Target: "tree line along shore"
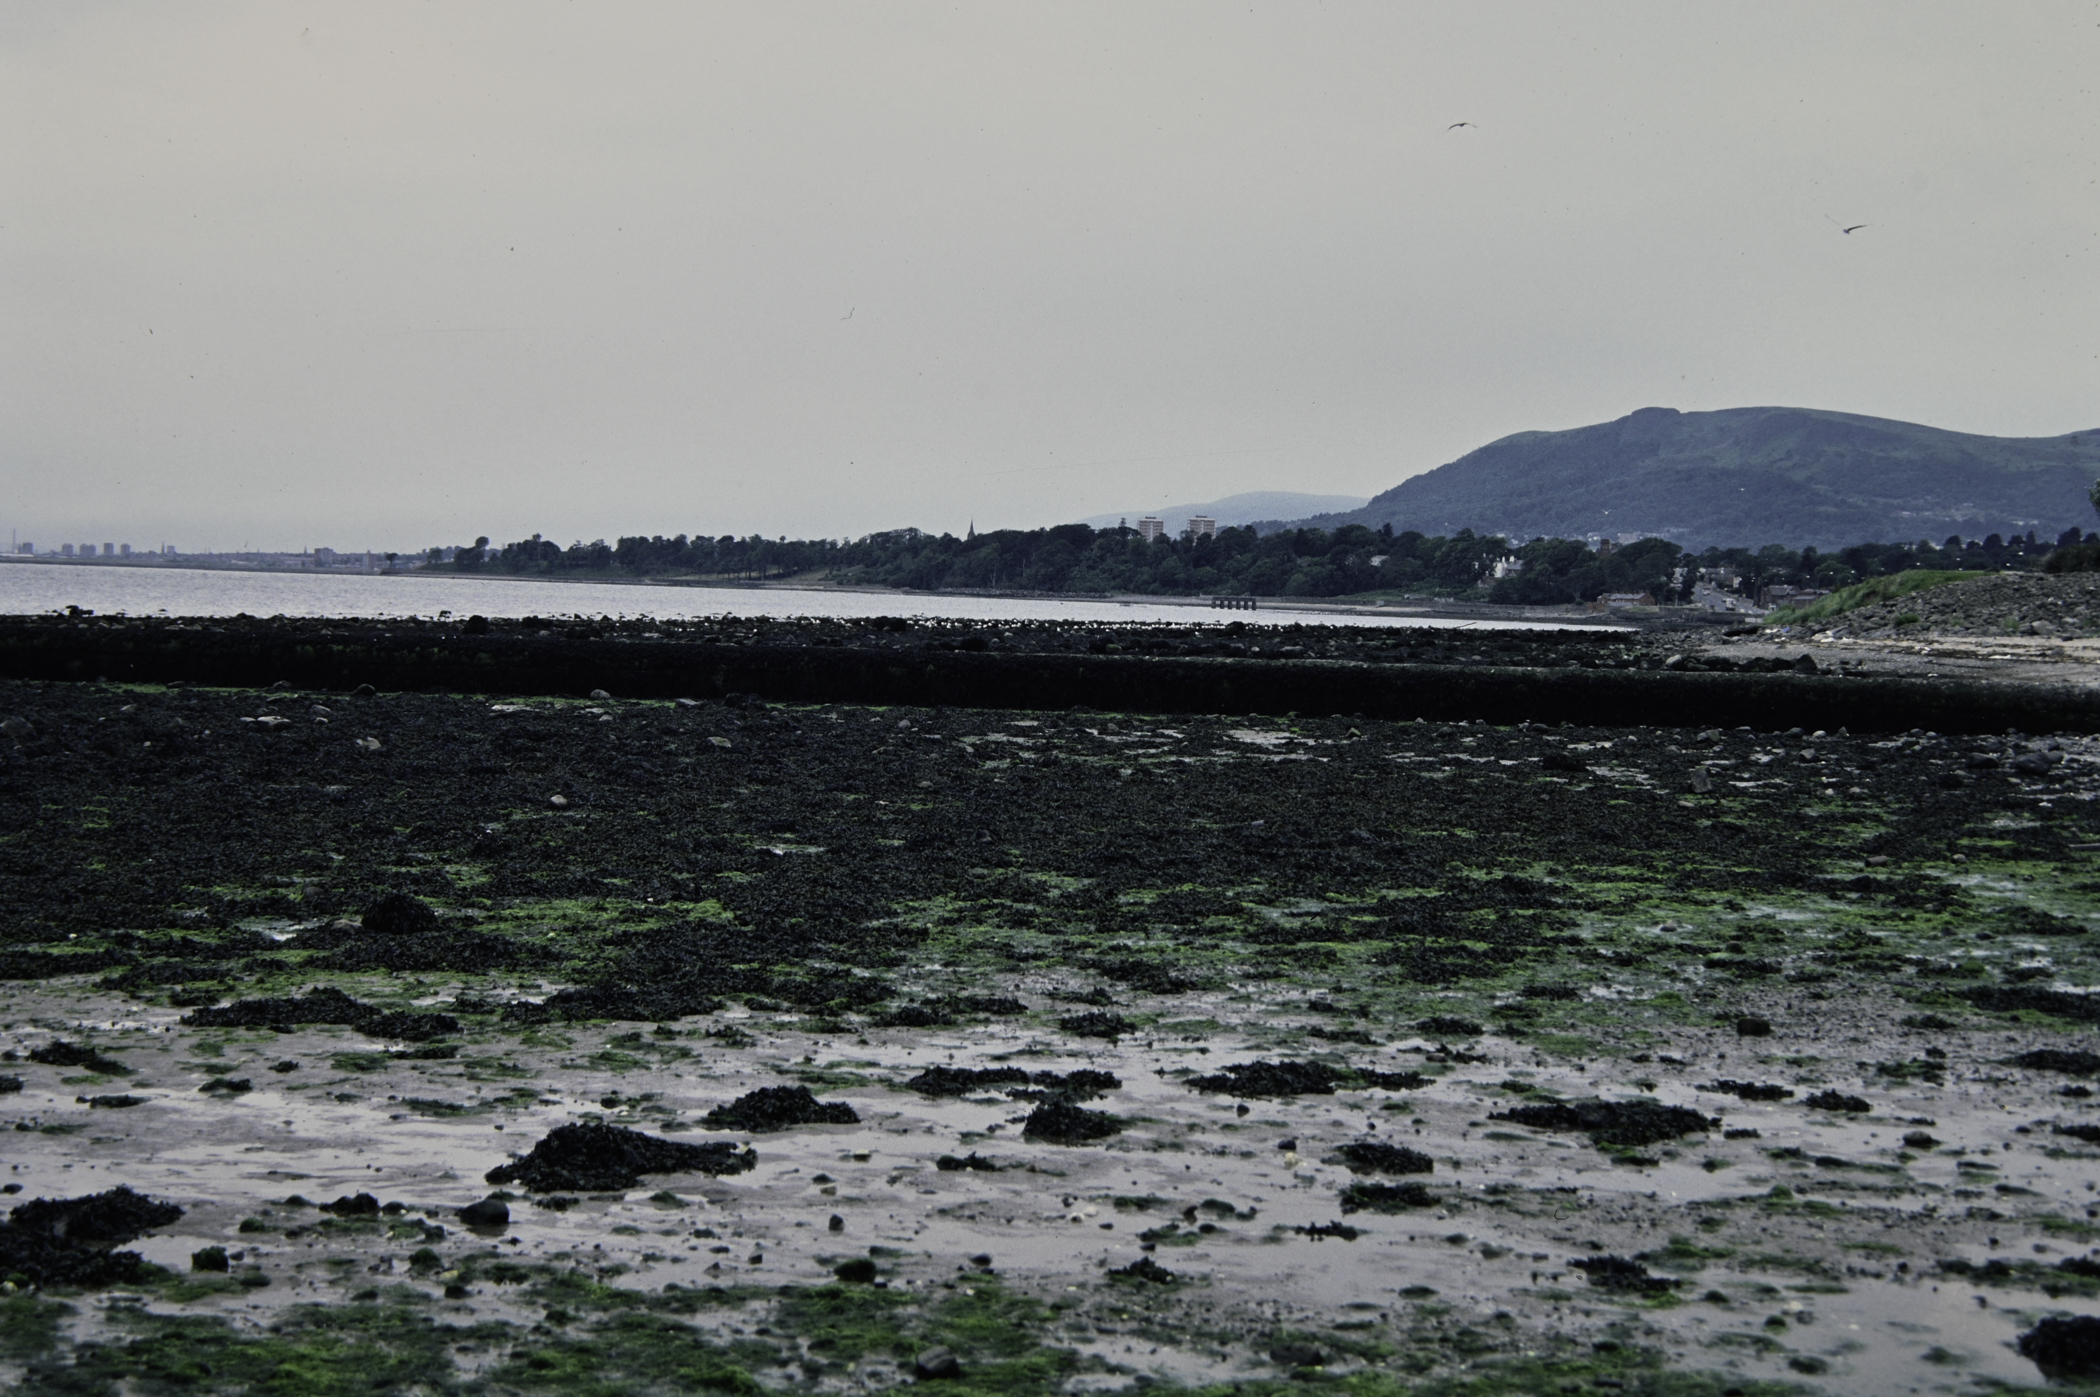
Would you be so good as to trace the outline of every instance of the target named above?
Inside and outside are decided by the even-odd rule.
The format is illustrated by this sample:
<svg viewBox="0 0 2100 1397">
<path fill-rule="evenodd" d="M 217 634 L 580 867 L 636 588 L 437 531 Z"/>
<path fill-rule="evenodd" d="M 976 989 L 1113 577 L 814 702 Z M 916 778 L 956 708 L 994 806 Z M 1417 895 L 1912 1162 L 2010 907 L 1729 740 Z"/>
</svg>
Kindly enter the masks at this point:
<svg viewBox="0 0 2100 1397">
<path fill-rule="evenodd" d="M 2027 535 L 1857 545 L 1830 551 L 1773 544 L 1694 550 L 1655 536 L 1626 543 L 1556 538 L 1520 541 L 1464 528 L 1449 536 L 1353 525 L 1260 532 L 1252 526 L 1146 540 L 1134 529 L 1070 525 L 956 535 L 905 528 L 849 540 L 640 535 L 562 546 L 539 535 L 496 547 L 485 538 L 459 548 L 430 550 L 428 567 L 465 574 L 567 577 L 819 578 L 837 583 L 923 590 L 1001 590 L 1056 593 L 1334 597 L 1387 591 L 1528 606 L 1588 602 L 1609 594 L 1645 594 L 1659 604 L 1689 602 L 1702 583 L 1754 599 L 1770 587 L 1833 589 L 1914 570 L 1985 572 L 2039 569 L 2059 550 L 2087 551 L 2100 537 L 2072 529 L 2050 540 Z"/>
</svg>

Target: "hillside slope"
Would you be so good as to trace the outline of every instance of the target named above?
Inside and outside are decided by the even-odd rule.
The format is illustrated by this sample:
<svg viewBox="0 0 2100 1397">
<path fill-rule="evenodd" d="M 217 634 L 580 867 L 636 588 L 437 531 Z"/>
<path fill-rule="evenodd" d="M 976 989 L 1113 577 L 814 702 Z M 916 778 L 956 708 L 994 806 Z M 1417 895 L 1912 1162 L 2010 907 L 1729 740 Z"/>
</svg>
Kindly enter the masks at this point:
<svg viewBox="0 0 2100 1397">
<path fill-rule="evenodd" d="M 1647 407 L 1616 421 L 1563 431 L 1523 432 L 1504 438 L 1386 491 L 1361 508 L 1298 521 L 1326 529 L 1350 522 L 1447 535 L 1463 528 L 1512 538 L 1659 535 L 1691 547 L 1776 543 L 1823 546 L 2034 532 L 2044 538 L 2095 522 L 2086 493 L 2100 470 L 2100 429 L 2050 438 L 1996 438 L 1836 412 L 1773 407 L 1687 413 Z"/>
</svg>

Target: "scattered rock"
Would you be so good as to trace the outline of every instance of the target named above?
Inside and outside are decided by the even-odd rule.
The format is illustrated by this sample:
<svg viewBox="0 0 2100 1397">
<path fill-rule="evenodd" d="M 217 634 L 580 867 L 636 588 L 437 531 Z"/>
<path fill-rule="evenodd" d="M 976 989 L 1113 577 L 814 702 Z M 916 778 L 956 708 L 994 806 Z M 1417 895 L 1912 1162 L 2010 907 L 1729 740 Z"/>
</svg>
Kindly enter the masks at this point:
<svg viewBox="0 0 2100 1397">
<path fill-rule="evenodd" d="M 1425 1035 L 1477 1037 L 1485 1031 L 1483 1025 L 1461 1017 L 1449 1016 L 1432 1016 L 1416 1023 L 1415 1029 Z"/>
<path fill-rule="evenodd" d="M 1276 1345 L 1269 1350 L 1268 1355 L 1271 1361 L 1281 1366 L 1292 1368 L 1322 1368 L 1328 1361 L 1326 1353 L 1312 1344 L 1299 1342 L 1289 1342 Z"/>
<path fill-rule="evenodd" d="M 703 1120 L 709 1128 L 738 1130 L 753 1133 L 769 1133 L 804 1125 L 823 1124 L 857 1124 L 861 1119 L 852 1107 L 844 1103 L 819 1101 L 805 1085 L 760 1088 L 744 1095 L 729 1105 L 712 1109 Z"/>
<path fill-rule="evenodd" d="M 702 1173 L 717 1176 L 746 1172 L 756 1165 L 756 1152 L 722 1141 L 691 1146 L 620 1127 L 585 1123 L 565 1125 L 547 1133 L 524 1158 L 491 1170 L 485 1177 L 490 1184 L 517 1183 L 535 1192 L 577 1191 L 604 1192 L 636 1187 L 642 1174 Z"/>
<path fill-rule="evenodd" d="M 833 1273 L 838 1280 L 851 1284 L 871 1284 L 878 1278 L 879 1270 L 873 1259 L 862 1257 L 849 1259 L 835 1266 Z"/>
<path fill-rule="evenodd" d="M 1745 1016 L 1737 1019 L 1735 1029 L 1738 1037 L 1761 1037 L 1770 1036 L 1773 1030 L 1772 1024 L 1764 1018 L 1753 1016 Z"/>
<path fill-rule="evenodd" d="M 2100 1376 L 2100 1318 L 2088 1316 L 2057 1316 L 2044 1319 L 2033 1329 L 2020 1336 L 2017 1342 L 2018 1351 L 2033 1362 L 2049 1377 L 2076 1378 Z"/>
<path fill-rule="evenodd" d="M 208 1246 L 192 1253 L 192 1270 L 199 1272 L 227 1273 L 231 1269 L 228 1254 L 224 1246 Z"/>
<path fill-rule="evenodd" d="M 126 1109 L 147 1103 L 150 1098 L 127 1094 L 109 1094 L 103 1095 L 76 1097 L 77 1102 L 84 1103 L 93 1108 L 118 1109 Z"/>
<path fill-rule="evenodd" d="M 957 1355 L 950 1349 L 944 1346 L 935 1346 L 922 1351 L 916 1356 L 913 1372 L 915 1378 L 921 1381 L 955 1379 L 962 1377 L 963 1371 Z"/>
<path fill-rule="evenodd" d="M 462 1223 L 470 1227 L 481 1228 L 497 1228 L 507 1226 L 510 1219 L 510 1212 L 504 1200 L 492 1196 L 460 1208 L 457 1215 Z"/>
<path fill-rule="evenodd" d="M 252 1080 L 248 1078 L 213 1077 L 198 1088 L 201 1093 L 220 1095 L 235 1095 L 247 1093 L 253 1090 Z"/>
<path fill-rule="evenodd" d="M 998 1172 L 1002 1167 L 991 1161 L 984 1159 L 973 1150 L 968 1156 L 961 1157 L 945 1154 L 938 1157 L 936 1161 L 936 1169 L 943 1172 Z"/>
<path fill-rule="evenodd" d="M 1829 1089 L 1804 1098 L 1802 1103 L 1806 1108 L 1857 1114 L 1871 1112 L 1872 1104 L 1863 1098 Z"/>
<path fill-rule="evenodd" d="M 320 1211 L 327 1212 L 340 1217 L 377 1217 L 381 1211 L 381 1205 L 377 1197 L 364 1191 L 353 1195 L 342 1195 L 332 1202 L 317 1205 Z"/>
</svg>

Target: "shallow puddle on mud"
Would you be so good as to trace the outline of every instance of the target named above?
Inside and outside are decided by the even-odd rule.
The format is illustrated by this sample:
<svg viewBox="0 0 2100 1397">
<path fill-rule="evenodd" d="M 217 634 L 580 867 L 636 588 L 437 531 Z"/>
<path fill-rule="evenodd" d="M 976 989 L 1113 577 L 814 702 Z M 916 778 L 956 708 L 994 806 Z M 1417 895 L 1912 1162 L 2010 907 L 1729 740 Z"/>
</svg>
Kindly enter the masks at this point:
<svg viewBox="0 0 2100 1397">
<path fill-rule="evenodd" d="M 420 1219 L 446 1228 L 441 1255 L 476 1249 L 583 1266 L 618 1287 L 820 1284 L 840 1260 L 874 1253 L 893 1287 L 969 1283 L 984 1256 L 1007 1285 L 1047 1296 L 1101 1288 L 1106 1270 L 1150 1257 L 1187 1280 L 1179 1303 L 1223 1330 L 1358 1322 L 1399 1327 L 1422 1306 L 1578 1334 L 1629 1324 L 1694 1366 L 1888 1391 L 2036 1380 L 2010 1342 L 2042 1312 L 2100 1313 L 2093 1301 L 1973 1286 L 1932 1269 L 1943 1258 L 2043 1260 L 2084 1249 L 2097 1152 L 2047 1130 L 2079 1103 L 2048 1095 L 2056 1081 L 1977 1066 L 2051 1039 L 2020 1032 L 1938 1035 L 1895 1028 L 1884 1012 L 1825 1003 L 1771 1039 L 1679 1027 L 1643 1061 L 1561 1058 L 1491 1035 L 1467 1043 L 1484 1061 L 1437 1062 L 1439 1044 L 1400 1029 L 1387 1044 L 1348 1049 L 1353 1067 L 1442 1073 L 1427 1087 L 1239 1101 L 1189 1089 L 1182 1078 L 1232 1062 L 1304 1056 L 1303 1024 L 1244 992 L 1178 998 L 1173 1011 L 1231 1025 L 1194 1040 L 1140 1032 L 1111 1043 L 1070 1039 L 1042 1021 L 812 1037 L 796 1019 L 728 1011 L 662 1036 L 599 1025 L 561 1028 L 565 1048 L 472 1033 L 454 1061 L 385 1060 L 384 1046 L 342 1030 L 203 1032 L 88 990 L 20 987 L 5 1002 L 17 1048 L 85 1030 L 136 1067 L 123 1087 L 150 1100 L 126 1111 L 82 1107 L 60 1069 L 34 1067 L 9 1108 L 26 1123 L 8 1138 L 9 1179 L 28 1197 L 80 1195 L 121 1182 L 189 1209 L 183 1221 L 133 1248 L 178 1272 L 197 1248 L 222 1244 L 272 1277 L 268 1288 L 153 1309 L 250 1315 L 407 1275 L 417 1237 L 386 1234 Z M 859 1111 L 861 1123 L 755 1135 L 756 1168 L 729 1177 L 661 1176 L 555 1213 L 515 1197 L 508 1229 L 475 1237 L 451 1214 L 490 1191 L 481 1176 L 564 1122 L 593 1118 L 691 1140 L 731 1138 L 699 1127 L 699 1116 L 753 1088 L 800 1078 Z M 1088 1104 L 1123 1118 L 1124 1132 L 1100 1146 L 1063 1147 L 1021 1138 L 1030 1099 L 991 1092 L 928 1100 L 900 1084 L 934 1065 L 1112 1071 L 1123 1085 Z M 1693 1107 L 1757 1138 L 1693 1135 L 1643 1151 L 1648 1164 L 1620 1163 L 1583 1138 L 1489 1119 L 1533 1097 L 1635 1099 Z M 1394 1215 L 1340 1211 L 1338 1193 L 1357 1178 L 1329 1156 L 1357 1139 L 1428 1151 L 1437 1205 Z M 1191 1384 L 1266 1369 L 1261 1356 L 1202 1342 L 1160 1344 L 1157 1331 L 1063 1336 L 1121 1368 Z M 1718 1078 L 1795 1083 L 1809 1064 L 1818 1084 L 1871 1097 L 1870 1114 L 1804 1109 L 1800 1099 L 1755 1104 L 1696 1088 Z M 1573 1258 L 1648 1253 L 1653 1273 L 1683 1280 L 1663 1303 L 1630 1299 L 1587 1285 Z M 1943 1041 L 1963 1058 L 1944 1084 L 1867 1080 L 1836 1063 L 1909 1059 Z M 362 1191 L 410 1210 L 366 1228 L 315 1228 L 325 1215 L 283 1201 L 295 1193 L 317 1203 Z M 510 1287 L 484 1283 L 444 1310 L 530 1325 L 538 1316 Z M 191 1083 L 201 1069 L 254 1082 L 246 1095 L 204 1096 Z M 975 1152 L 999 1171 L 940 1170 L 937 1158 Z M 732 1306 L 694 1321 L 725 1333 L 742 1312 Z M 732 1048 L 702 1034 L 734 1025 L 751 1041 Z M 1906 1149 L 1903 1135 L 1923 1129 L 1939 1143 Z M 102 1308 L 87 1308 L 75 1328 L 96 1333 Z M 592 1052 L 620 1051 L 618 1067 L 592 1066 Z M 1339 1222 L 1355 1239 L 1307 1234 Z"/>
</svg>

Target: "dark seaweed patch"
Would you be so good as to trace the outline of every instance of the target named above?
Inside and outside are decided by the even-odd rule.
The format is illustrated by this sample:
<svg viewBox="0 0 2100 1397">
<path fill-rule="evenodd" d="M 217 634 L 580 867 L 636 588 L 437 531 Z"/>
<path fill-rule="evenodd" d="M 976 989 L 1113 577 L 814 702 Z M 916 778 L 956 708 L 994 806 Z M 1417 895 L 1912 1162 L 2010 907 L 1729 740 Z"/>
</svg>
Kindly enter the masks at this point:
<svg viewBox="0 0 2100 1397">
<path fill-rule="evenodd" d="M 1635 1148 L 1709 1130 L 1719 1125 L 1719 1118 L 1710 1118 L 1688 1108 L 1647 1101 L 1589 1101 L 1542 1103 L 1519 1106 L 1505 1112 L 1492 1113 L 1490 1119 L 1506 1121 L 1542 1130 L 1586 1133 L 1599 1146 Z"/>
<path fill-rule="evenodd" d="M 747 1093 L 728 1105 L 711 1110 L 704 1119 L 708 1128 L 738 1130 L 754 1133 L 769 1133 L 804 1125 L 823 1124 L 857 1124 L 860 1118 L 853 1108 L 845 1103 L 819 1101 L 807 1086 L 768 1086 Z"/>
<path fill-rule="evenodd" d="M 1716 1093 L 1732 1095 L 1747 1102 L 1769 1102 L 1787 1099 L 1795 1095 L 1792 1089 L 1779 1084 L 1747 1082 L 1733 1079 L 1721 1079 L 1710 1083 L 1702 1085 L 1699 1089 Z"/>
<path fill-rule="evenodd" d="M 1058 1022 L 1061 1030 L 1074 1036 L 1114 1039 L 1134 1031 L 1135 1026 L 1121 1015 L 1099 1010 L 1091 1010 L 1080 1014 L 1062 1017 Z"/>
<path fill-rule="evenodd" d="M 493 1184 L 516 1183 L 535 1192 L 576 1191 L 614 1191 L 639 1186 L 641 1174 L 700 1173 L 716 1176 L 744 1172 L 756 1166 L 756 1152 L 723 1141 L 692 1145 L 662 1139 L 621 1127 L 585 1123 L 565 1125 L 547 1133 L 524 1158 L 488 1171 L 486 1181 Z"/>
<path fill-rule="evenodd" d="M 1961 992 L 1961 997 L 1981 1009 L 1992 1012 L 2009 1013 L 2027 1010 L 2087 1022 L 2100 1022 L 2100 996 L 2047 989 L 2022 985 L 1975 987 Z"/>
<path fill-rule="evenodd" d="M 1023 1137 L 1059 1144 L 1079 1144 L 1110 1137 L 1120 1132 L 1122 1124 L 1118 1118 L 1108 1113 L 1086 1109 L 1062 1098 L 1054 1098 L 1036 1105 L 1027 1118 L 1022 1129 Z"/>
<path fill-rule="evenodd" d="M 1682 1280 L 1652 1275 L 1641 1261 L 1610 1255 L 1600 1255 L 1572 1260 L 1569 1264 L 1587 1274 L 1590 1285 L 1617 1292 L 1654 1295 L 1667 1293 L 1682 1285 Z"/>
<path fill-rule="evenodd" d="M 288 1027 L 319 1024 L 349 1026 L 369 1036 L 423 1042 L 460 1031 L 459 1020 L 447 1014 L 382 1010 L 360 1002 L 334 987 L 321 987 L 302 997 L 244 999 L 223 1007 L 197 1009 L 182 1019 L 183 1024 L 200 1027 Z"/>
<path fill-rule="evenodd" d="M 1032 1073 L 1013 1067 L 966 1069 L 937 1065 L 924 1070 L 904 1084 L 909 1089 L 934 1098 L 957 1097 L 976 1091 L 1033 1087 L 1055 1092 L 1072 1100 L 1084 1100 L 1121 1088 L 1121 1081 L 1113 1074 L 1093 1069 L 1079 1069 L 1067 1074 L 1045 1071 Z"/>
<path fill-rule="evenodd" d="M 106 1250 L 180 1219 L 184 1210 L 176 1205 L 148 1198 L 122 1185 L 105 1192 L 74 1199 L 38 1199 L 15 1207 L 0 1230 L 0 1276 L 18 1276 L 32 1285 L 100 1286 L 137 1283 L 151 1270 L 136 1253 Z"/>
<path fill-rule="evenodd" d="M 1436 1206 L 1439 1201 L 1436 1195 L 1424 1185 L 1411 1181 L 1399 1184 L 1371 1183 L 1352 1183 L 1339 1192 L 1339 1206 L 1344 1214 L 1356 1212 L 1399 1213 L 1412 1209 Z"/>
<path fill-rule="evenodd" d="M 1871 1103 L 1860 1097 L 1831 1090 L 1826 1090 L 1804 1098 L 1802 1103 L 1806 1108 L 1856 1114 L 1867 1113 L 1873 1109 Z"/>
<path fill-rule="evenodd" d="M 33 1063 L 64 1068 L 83 1068 L 102 1075 L 124 1075 L 133 1071 L 127 1064 L 104 1055 L 91 1047 L 62 1040 L 55 1041 L 32 1048 L 27 1055 Z"/>
<path fill-rule="evenodd" d="M 2012 1059 L 2015 1065 L 2032 1070 L 2053 1072 L 2077 1076 L 2092 1076 L 2100 1073 L 2100 1054 L 2082 1050 L 2048 1049 L 2036 1049 L 2021 1054 Z"/>
<path fill-rule="evenodd" d="M 1341 1073 L 1322 1064 L 1291 1061 L 1257 1061 L 1227 1065 L 1219 1073 L 1191 1077 L 1188 1084 L 1196 1090 L 1248 1097 L 1284 1097 L 1298 1095 L 1332 1095 L 1344 1079 Z"/>
<path fill-rule="evenodd" d="M 1397 1175 L 1426 1174 L 1434 1170 L 1434 1162 L 1428 1154 L 1407 1147 L 1367 1141 L 1344 1144 L 1335 1152 L 1334 1159 L 1346 1165 L 1352 1172 L 1362 1174 L 1377 1173 Z"/>
</svg>

